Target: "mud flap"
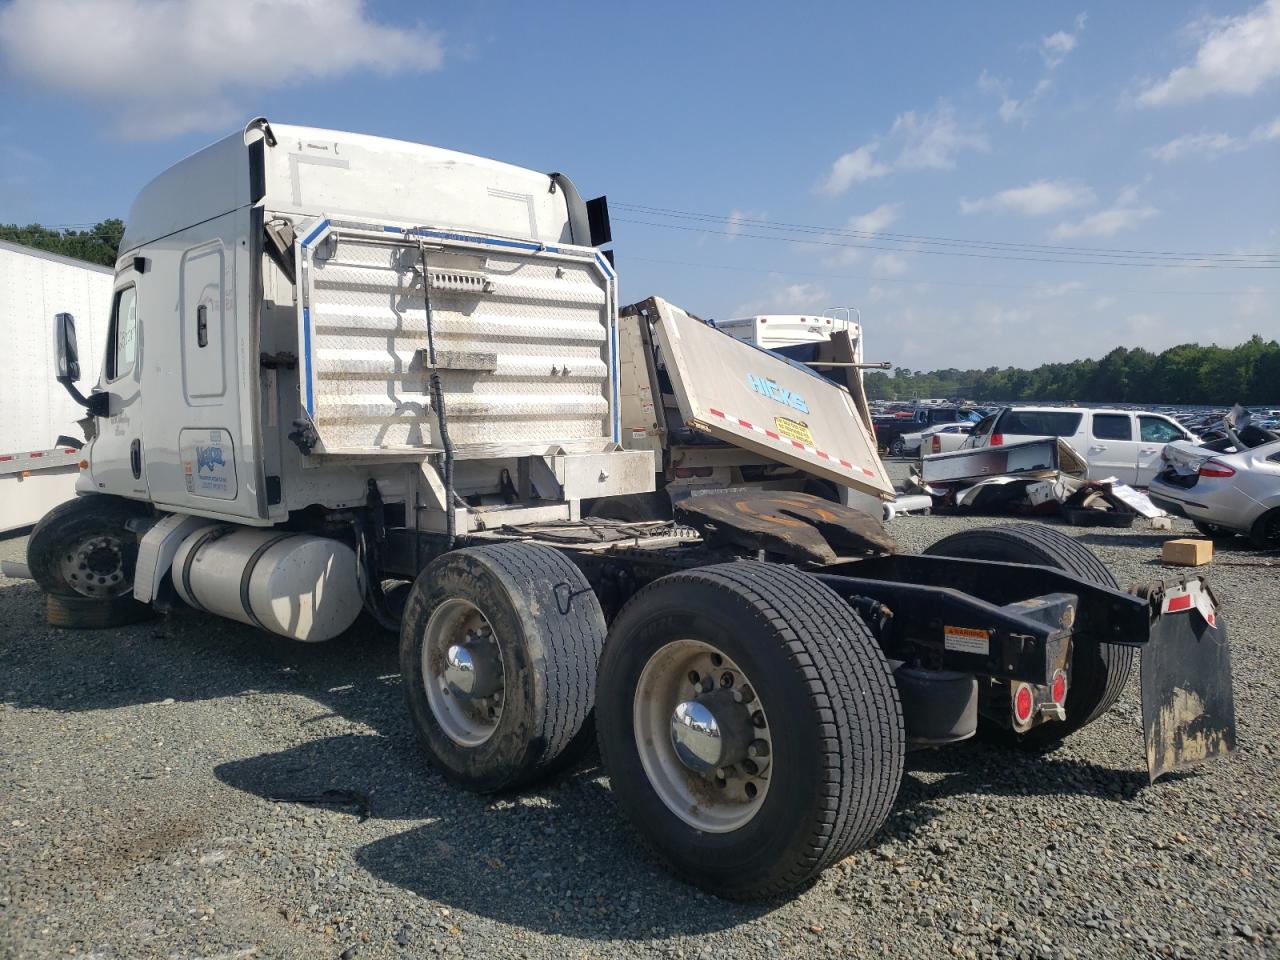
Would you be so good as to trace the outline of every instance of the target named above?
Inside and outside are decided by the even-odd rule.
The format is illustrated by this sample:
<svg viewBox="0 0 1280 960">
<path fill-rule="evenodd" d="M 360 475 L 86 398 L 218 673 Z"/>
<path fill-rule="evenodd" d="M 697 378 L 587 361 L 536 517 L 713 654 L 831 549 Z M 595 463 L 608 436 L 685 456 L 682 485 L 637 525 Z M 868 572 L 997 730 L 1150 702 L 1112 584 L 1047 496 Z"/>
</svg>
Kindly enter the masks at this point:
<svg viewBox="0 0 1280 960">
<path fill-rule="evenodd" d="M 1174 612 L 1163 612 L 1154 617 L 1150 637 L 1141 654 L 1141 689 L 1143 722 L 1150 782 L 1155 782 L 1161 776 L 1237 750 L 1230 655 L 1225 618 L 1219 611 L 1206 614 L 1196 606 Z"/>
</svg>

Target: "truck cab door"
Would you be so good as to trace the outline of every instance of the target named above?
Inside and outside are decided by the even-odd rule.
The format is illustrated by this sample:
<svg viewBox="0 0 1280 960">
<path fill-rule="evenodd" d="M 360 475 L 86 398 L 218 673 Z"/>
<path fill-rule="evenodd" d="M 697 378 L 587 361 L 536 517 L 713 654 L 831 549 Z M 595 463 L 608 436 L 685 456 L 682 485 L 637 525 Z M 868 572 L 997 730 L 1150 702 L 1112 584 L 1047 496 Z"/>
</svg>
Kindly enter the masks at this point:
<svg viewBox="0 0 1280 960">
<path fill-rule="evenodd" d="M 1114 476 L 1124 484 L 1135 484 L 1137 477 L 1138 446 L 1134 434 L 1133 415 L 1128 413 L 1094 413 L 1089 416 L 1090 423 L 1086 449 L 1086 459 L 1088 463 L 1088 479 L 1101 480 Z"/>
<path fill-rule="evenodd" d="M 118 282 L 113 297 L 103 369 L 98 390 L 109 395 L 108 415 L 97 422 L 98 433 L 92 444 L 90 479 L 94 490 L 135 498 L 148 498 L 148 482 L 145 467 L 142 407 L 141 403 L 143 364 L 142 312 L 136 284 L 131 280 Z"/>
</svg>

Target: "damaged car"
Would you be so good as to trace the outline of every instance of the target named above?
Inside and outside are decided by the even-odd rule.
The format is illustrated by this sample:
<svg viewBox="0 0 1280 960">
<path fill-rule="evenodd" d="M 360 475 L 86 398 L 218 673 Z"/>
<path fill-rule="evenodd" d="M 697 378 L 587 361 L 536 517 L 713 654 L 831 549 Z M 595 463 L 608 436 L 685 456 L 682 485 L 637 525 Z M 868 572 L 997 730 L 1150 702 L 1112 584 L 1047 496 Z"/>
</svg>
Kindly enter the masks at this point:
<svg viewBox="0 0 1280 960">
<path fill-rule="evenodd" d="M 1170 444 L 1163 455 L 1165 467 L 1150 483 L 1148 494 L 1154 504 L 1172 514 L 1190 519 L 1202 534 L 1216 539 L 1244 534 L 1258 549 L 1280 548 L 1280 443 L 1280 438 L 1265 444 L 1232 452 L 1221 452 L 1185 444 Z"/>
</svg>

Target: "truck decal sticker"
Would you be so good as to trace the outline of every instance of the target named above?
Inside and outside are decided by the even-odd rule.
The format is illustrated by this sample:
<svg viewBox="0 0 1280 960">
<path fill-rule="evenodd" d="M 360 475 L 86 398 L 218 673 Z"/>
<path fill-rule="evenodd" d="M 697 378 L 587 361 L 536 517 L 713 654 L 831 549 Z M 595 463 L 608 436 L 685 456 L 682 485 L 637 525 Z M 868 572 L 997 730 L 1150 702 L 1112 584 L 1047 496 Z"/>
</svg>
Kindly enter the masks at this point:
<svg viewBox="0 0 1280 960">
<path fill-rule="evenodd" d="M 783 417 L 775 417 L 774 422 L 776 430 L 781 436 L 794 441 L 799 441 L 808 446 L 814 446 L 814 439 L 808 425 L 802 422 Z"/>
<path fill-rule="evenodd" d="M 986 630 L 967 628 L 948 625 L 944 627 L 944 648 L 950 651 L 975 654 L 986 656 L 990 656 L 990 645 L 989 634 Z"/>
<path fill-rule="evenodd" d="M 755 392 L 784 404 L 802 413 L 810 413 L 809 408 L 803 397 L 781 386 L 773 380 L 748 373 L 748 383 L 751 389 Z"/>
</svg>

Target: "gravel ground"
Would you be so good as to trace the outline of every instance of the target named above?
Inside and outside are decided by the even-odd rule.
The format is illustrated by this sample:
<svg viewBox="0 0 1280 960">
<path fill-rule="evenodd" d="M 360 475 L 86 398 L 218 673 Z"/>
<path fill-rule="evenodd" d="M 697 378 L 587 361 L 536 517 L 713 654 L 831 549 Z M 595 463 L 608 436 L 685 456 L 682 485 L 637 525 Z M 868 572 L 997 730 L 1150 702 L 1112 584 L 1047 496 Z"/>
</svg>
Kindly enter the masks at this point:
<svg viewBox="0 0 1280 960">
<path fill-rule="evenodd" d="M 1115 709 L 1051 756 L 1034 758 L 973 744 L 910 755 L 900 800 L 875 843 L 826 873 L 811 890 L 787 902 L 744 906 L 720 902 L 672 880 L 616 813 L 602 770 L 589 766 L 544 789 L 494 800 L 451 789 L 420 761 L 402 703 L 393 641 L 370 631 L 311 648 L 188 611 L 142 625 L 95 633 L 48 629 L 33 584 L 0 580 L 0 957 L 180 958 L 473 956 L 555 958 L 603 955 L 703 958 L 865 956 L 1052 957 L 1248 957 L 1280 954 L 1280 784 L 1276 745 L 1280 735 L 1280 578 L 1240 549 L 1219 551 L 1212 574 L 1231 620 L 1240 756 L 1146 786 L 1136 681 Z M 1159 544 L 1168 533 L 1070 530 L 1103 555 L 1122 582 L 1160 577 Z M 918 549 L 951 532 L 991 521 L 926 517 L 896 519 L 890 528 L 905 546 Z M 25 539 L 0 540 L 0 557 L 22 557 Z"/>
</svg>

